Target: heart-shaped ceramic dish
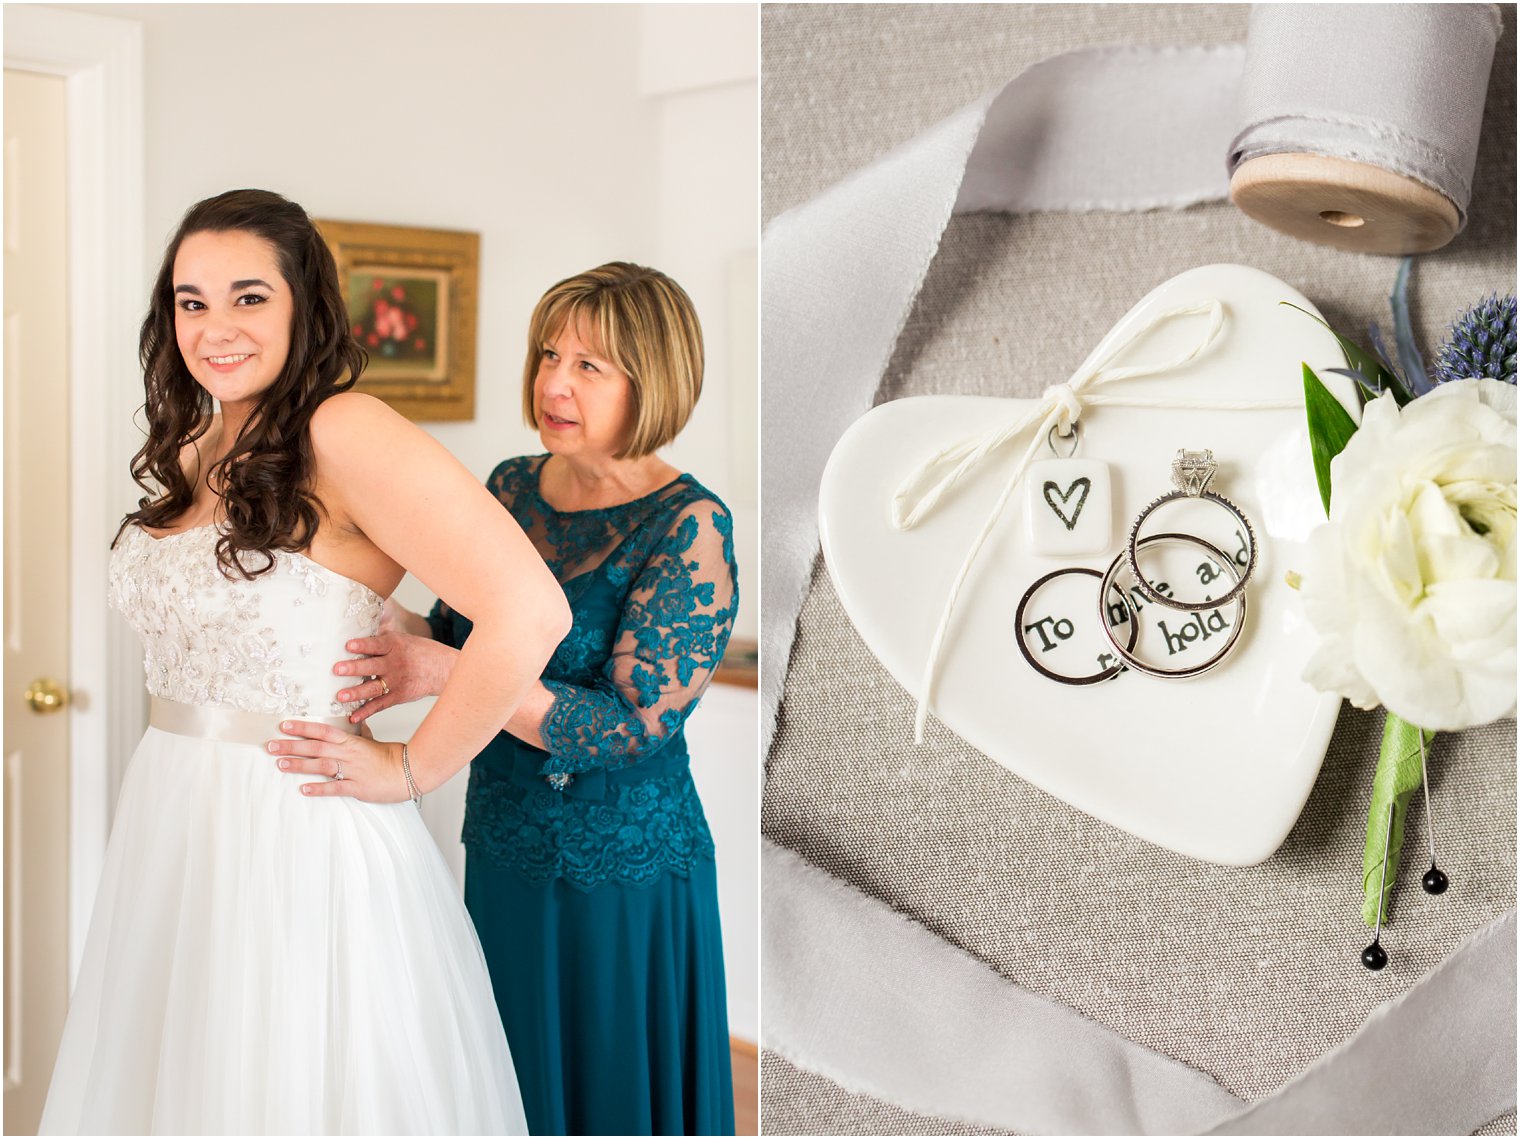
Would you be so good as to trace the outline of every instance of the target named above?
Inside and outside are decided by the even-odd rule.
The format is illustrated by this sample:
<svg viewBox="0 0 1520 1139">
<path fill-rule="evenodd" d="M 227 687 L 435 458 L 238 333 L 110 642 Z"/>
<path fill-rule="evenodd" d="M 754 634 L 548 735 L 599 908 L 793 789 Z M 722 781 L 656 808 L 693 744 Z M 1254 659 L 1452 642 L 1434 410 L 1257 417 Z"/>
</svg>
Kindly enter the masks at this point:
<svg viewBox="0 0 1520 1139">
<path fill-rule="evenodd" d="M 1312 366 L 1354 416 L 1358 405 L 1350 385 L 1324 370 L 1345 365 L 1338 344 L 1325 326 L 1280 301 L 1317 311 L 1297 290 L 1260 271 L 1230 264 L 1193 269 L 1161 285 L 1136 305 L 1092 352 L 1095 361 L 1161 311 L 1218 299 L 1225 321 L 1218 338 L 1198 359 L 1163 375 L 1118 381 L 1102 390 L 1174 403 L 1296 402 L 1278 411 L 1091 406 L 1081 418 L 1081 456 L 1110 464 L 1114 537 L 1103 555 L 1051 559 L 1028 549 L 1022 490 L 1014 495 L 966 578 L 946 635 L 932 707 L 937 719 L 995 761 L 1084 812 L 1164 847 L 1214 863 L 1251 866 L 1269 857 L 1286 837 L 1310 792 L 1336 720 L 1339 698 L 1317 693 L 1300 679 L 1316 641 L 1286 580 L 1310 531 L 1325 519 L 1312 468 L 1302 397 L 1302 362 Z M 1086 688 L 1059 684 L 1039 675 L 1021 659 L 1014 637 L 1015 610 L 1029 584 L 1062 564 L 1104 568 L 1123 548 L 1130 522 L 1147 503 L 1170 488 L 1170 464 L 1179 448 L 1211 448 L 1221 464 L 1215 486 L 1251 517 L 1260 557 L 1249 591 L 1250 618 L 1233 654 L 1216 670 L 1181 682 L 1131 673 Z M 976 397 L 921 397 L 881 404 L 851 426 L 833 451 L 820 487 L 820 528 L 825 559 L 841 601 L 868 646 L 911 695 L 918 696 L 931 639 L 956 572 L 1003 487 L 1027 436 L 1000 449 L 944 498 L 935 514 L 908 530 L 894 528 L 889 507 L 894 490 L 929 454 L 1026 414 L 1035 401 Z M 1167 321 L 1134 344 L 1118 363 L 1139 364 L 1173 358 L 1198 338 L 1202 317 Z"/>
</svg>

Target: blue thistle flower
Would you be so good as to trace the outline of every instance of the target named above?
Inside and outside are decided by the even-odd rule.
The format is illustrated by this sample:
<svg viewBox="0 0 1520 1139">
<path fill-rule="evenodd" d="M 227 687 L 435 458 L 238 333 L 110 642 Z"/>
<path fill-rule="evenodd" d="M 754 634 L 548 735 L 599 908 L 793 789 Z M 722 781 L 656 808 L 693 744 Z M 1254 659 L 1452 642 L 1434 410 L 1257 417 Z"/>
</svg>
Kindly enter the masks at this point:
<svg viewBox="0 0 1520 1139">
<path fill-rule="evenodd" d="M 1435 378 L 1438 383 L 1470 378 L 1492 378 L 1516 384 L 1516 296 L 1511 294 L 1501 298 L 1494 294 L 1474 305 L 1453 322 L 1435 361 Z"/>
</svg>

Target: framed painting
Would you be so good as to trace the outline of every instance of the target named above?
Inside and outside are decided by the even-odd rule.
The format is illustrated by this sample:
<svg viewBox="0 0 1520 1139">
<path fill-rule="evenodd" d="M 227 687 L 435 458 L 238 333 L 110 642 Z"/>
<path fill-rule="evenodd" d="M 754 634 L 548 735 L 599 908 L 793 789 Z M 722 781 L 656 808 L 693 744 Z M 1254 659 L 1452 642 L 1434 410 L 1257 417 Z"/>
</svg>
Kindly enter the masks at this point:
<svg viewBox="0 0 1520 1139">
<path fill-rule="evenodd" d="M 479 253 L 478 233 L 313 219 L 336 258 L 342 293 L 354 334 L 369 354 L 369 363 L 356 388 L 380 398 L 413 420 L 468 420 L 474 417 Z"/>
</svg>

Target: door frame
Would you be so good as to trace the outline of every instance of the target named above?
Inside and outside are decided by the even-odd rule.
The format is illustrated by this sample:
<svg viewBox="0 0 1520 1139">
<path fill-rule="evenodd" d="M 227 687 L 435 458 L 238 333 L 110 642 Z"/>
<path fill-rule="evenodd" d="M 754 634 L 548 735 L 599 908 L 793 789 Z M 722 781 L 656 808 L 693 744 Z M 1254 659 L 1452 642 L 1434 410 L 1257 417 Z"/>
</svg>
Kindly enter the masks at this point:
<svg viewBox="0 0 1520 1139">
<path fill-rule="evenodd" d="M 71 986 L 77 974 L 104 858 L 113 790 L 146 723 L 139 652 L 132 630 L 107 605 L 109 541 L 124 514 L 135 507 L 136 490 L 126 472 L 138 442 L 130 425 L 142 399 L 136 336 L 148 285 L 143 244 L 144 191 L 143 36 L 139 22 L 30 5 L 6 5 L 4 13 L 4 67 L 61 76 L 66 80 L 68 125 L 68 239 L 70 460 L 69 767 L 70 784 L 69 957 Z"/>
</svg>

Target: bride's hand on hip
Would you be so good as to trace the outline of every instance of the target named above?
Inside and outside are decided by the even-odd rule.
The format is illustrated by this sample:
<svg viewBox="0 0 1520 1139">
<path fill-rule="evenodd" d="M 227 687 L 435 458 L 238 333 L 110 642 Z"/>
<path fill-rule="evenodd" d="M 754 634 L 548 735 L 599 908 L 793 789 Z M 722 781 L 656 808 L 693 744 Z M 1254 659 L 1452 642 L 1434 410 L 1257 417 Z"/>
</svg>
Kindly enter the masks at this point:
<svg viewBox="0 0 1520 1139">
<path fill-rule="evenodd" d="M 281 731 L 299 738 L 270 740 L 267 746 L 282 773 L 324 776 L 328 781 L 301 784 L 301 793 L 312 796 L 347 796 L 374 803 L 404 802 L 410 799 L 402 764 L 402 747 L 401 743 L 376 741 L 325 724 L 293 720 L 281 722 Z"/>
<path fill-rule="evenodd" d="M 364 701 L 363 705 L 348 716 L 351 723 L 361 723 L 370 716 L 391 706 L 439 694 L 451 671 L 459 651 L 431 639 L 402 632 L 383 632 L 376 636 L 351 640 L 344 645 L 348 651 L 362 655 L 363 659 L 344 659 L 336 663 L 333 670 L 337 675 L 356 675 L 365 678 L 359 683 L 336 693 L 340 702 Z"/>
</svg>

